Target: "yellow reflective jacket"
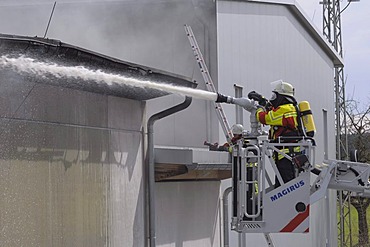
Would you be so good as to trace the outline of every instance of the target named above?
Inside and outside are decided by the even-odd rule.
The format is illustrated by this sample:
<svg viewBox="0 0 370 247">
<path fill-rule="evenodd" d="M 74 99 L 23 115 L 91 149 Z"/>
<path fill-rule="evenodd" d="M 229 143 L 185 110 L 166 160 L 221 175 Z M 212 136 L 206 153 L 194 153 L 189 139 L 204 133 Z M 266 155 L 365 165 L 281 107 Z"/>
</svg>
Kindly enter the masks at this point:
<svg viewBox="0 0 370 247">
<path fill-rule="evenodd" d="M 263 108 L 259 108 L 256 113 L 257 120 L 261 123 L 265 125 L 271 125 L 270 132 L 270 139 L 276 139 L 280 136 L 298 135 L 298 131 L 297 112 L 295 106 L 292 104 L 286 104 L 279 106 L 267 111 L 266 112 Z"/>
</svg>

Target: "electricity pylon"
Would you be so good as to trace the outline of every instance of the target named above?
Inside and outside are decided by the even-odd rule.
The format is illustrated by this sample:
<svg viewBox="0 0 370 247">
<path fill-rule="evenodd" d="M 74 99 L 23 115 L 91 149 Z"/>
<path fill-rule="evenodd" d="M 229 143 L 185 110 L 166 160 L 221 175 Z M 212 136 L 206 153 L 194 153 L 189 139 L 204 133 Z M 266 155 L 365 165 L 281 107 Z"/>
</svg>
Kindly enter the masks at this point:
<svg viewBox="0 0 370 247">
<path fill-rule="evenodd" d="M 347 128 L 346 109 L 345 92 L 344 67 L 336 67 L 334 71 L 335 106 L 336 142 L 336 158 L 348 160 L 348 147 Z M 341 57 L 343 57 L 342 37 L 341 20 L 340 0 L 325 0 L 322 2 L 323 6 L 323 33 L 324 35 Z M 338 222 L 338 238 L 340 247 L 352 246 L 351 229 L 350 206 L 350 192 L 346 191 L 338 191 L 337 200 L 338 198 L 338 208 L 340 215 Z M 345 233 L 345 229 L 347 229 L 347 234 Z"/>
</svg>

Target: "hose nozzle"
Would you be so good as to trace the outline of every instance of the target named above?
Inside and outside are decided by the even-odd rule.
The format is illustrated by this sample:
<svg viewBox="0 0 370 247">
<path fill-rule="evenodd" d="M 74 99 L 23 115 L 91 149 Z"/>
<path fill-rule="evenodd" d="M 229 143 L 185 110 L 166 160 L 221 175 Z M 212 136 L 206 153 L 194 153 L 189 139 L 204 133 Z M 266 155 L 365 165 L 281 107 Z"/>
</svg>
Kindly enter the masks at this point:
<svg viewBox="0 0 370 247">
<path fill-rule="evenodd" d="M 228 103 L 228 98 L 230 97 L 219 93 L 217 93 L 217 98 L 215 102 L 218 103 Z"/>
<path fill-rule="evenodd" d="M 250 112 L 251 112 L 256 109 L 256 107 L 253 101 L 247 98 L 241 97 L 243 98 L 236 98 L 229 96 L 224 95 L 219 93 L 217 93 L 217 98 L 215 102 L 218 103 L 225 103 L 234 104 L 242 107 L 246 110 Z"/>
</svg>

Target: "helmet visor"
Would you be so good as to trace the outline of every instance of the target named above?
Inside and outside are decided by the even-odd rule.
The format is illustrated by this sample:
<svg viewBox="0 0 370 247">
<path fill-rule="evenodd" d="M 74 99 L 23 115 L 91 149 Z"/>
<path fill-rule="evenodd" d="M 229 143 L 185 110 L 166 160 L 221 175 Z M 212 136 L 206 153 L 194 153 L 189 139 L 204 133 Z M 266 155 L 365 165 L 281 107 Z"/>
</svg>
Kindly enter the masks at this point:
<svg viewBox="0 0 370 247">
<path fill-rule="evenodd" d="M 277 97 L 277 93 L 276 92 L 272 92 L 272 94 L 270 100 L 271 101 L 275 100 Z"/>
</svg>

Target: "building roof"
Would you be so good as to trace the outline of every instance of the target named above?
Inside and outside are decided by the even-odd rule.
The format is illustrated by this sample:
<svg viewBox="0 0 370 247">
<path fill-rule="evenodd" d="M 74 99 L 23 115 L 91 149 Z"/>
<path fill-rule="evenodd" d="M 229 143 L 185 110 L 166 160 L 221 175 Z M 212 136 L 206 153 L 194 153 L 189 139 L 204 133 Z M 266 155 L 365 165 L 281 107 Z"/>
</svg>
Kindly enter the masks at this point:
<svg viewBox="0 0 370 247">
<path fill-rule="evenodd" d="M 81 66 L 90 70 L 95 71 L 99 70 L 109 74 L 115 74 L 139 80 L 195 88 L 196 84 L 189 79 L 182 76 L 136 64 L 124 61 L 104 55 L 62 42 L 57 40 L 34 37 L 0 34 L 0 51 L 3 56 L 18 57 L 22 55 L 34 59 L 39 62 L 50 63 L 68 67 Z M 49 84 L 64 87 L 97 93 L 123 97 L 136 100 L 147 100 L 170 94 L 157 89 L 135 86 L 130 86 L 120 83 L 105 83 L 100 81 L 84 80 L 80 78 L 67 77 L 59 78 L 45 78 L 41 76 L 27 74 L 27 78 L 33 80 L 39 83 Z M 6 68 L 0 67 L 0 72 Z"/>
</svg>

